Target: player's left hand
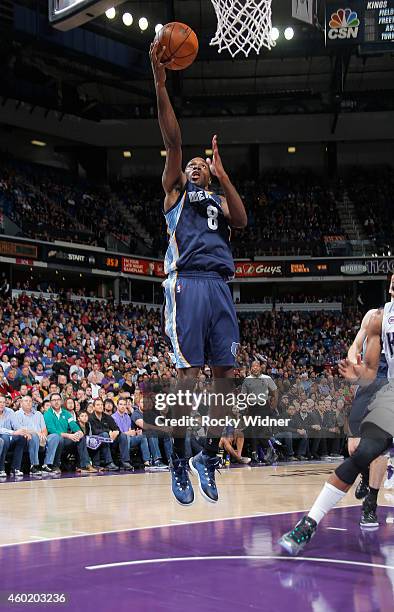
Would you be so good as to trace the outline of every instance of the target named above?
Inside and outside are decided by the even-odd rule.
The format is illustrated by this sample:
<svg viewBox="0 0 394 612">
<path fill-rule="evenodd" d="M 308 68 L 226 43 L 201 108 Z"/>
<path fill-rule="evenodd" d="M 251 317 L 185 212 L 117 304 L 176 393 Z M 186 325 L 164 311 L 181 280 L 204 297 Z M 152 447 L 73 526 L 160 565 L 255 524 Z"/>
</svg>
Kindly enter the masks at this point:
<svg viewBox="0 0 394 612">
<path fill-rule="evenodd" d="M 226 177 L 226 173 L 223 166 L 219 152 L 218 148 L 217 135 L 214 135 L 212 141 L 212 159 L 206 157 L 206 161 L 209 167 L 211 174 L 217 177 L 219 181 Z"/>
</svg>

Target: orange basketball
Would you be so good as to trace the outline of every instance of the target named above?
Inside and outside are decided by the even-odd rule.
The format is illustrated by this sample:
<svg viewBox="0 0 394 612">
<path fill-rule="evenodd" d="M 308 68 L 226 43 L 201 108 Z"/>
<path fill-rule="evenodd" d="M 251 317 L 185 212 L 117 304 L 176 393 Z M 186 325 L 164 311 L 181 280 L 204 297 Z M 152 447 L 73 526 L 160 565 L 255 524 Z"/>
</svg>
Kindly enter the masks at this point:
<svg viewBox="0 0 394 612">
<path fill-rule="evenodd" d="M 176 70 L 181 70 L 186 68 L 192 64 L 197 55 L 199 46 L 197 37 L 194 31 L 188 25 L 178 22 L 170 22 L 161 28 L 156 37 L 162 47 L 165 45 L 166 49 L 162 59 L 163 62 L 173 59 L 173 63 L 169 67 L 169 69 Z"/>
</svg>

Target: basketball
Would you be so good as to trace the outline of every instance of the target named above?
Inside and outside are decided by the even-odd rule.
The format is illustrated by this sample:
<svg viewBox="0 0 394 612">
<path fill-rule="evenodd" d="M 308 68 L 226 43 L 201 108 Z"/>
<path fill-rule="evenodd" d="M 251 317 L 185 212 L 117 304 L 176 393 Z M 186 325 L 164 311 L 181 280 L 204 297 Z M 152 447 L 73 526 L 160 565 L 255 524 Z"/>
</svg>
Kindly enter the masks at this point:
<svg viewBox="0 0 394 612">
<path fill-rule="evenodd" d="M 174 59 L 173 63 L 168 68 L 174 70 L 181 70 L 191 66 L 197 55 L 199 46 L 197 37 L 195 33 L 190 27 L 183 23 L 177 22 L 170 22 L 162 27 L 155 38 L 160 42 L 161 47 L 166 47 L 162 60 L 164 62 Z"/>
</svg>

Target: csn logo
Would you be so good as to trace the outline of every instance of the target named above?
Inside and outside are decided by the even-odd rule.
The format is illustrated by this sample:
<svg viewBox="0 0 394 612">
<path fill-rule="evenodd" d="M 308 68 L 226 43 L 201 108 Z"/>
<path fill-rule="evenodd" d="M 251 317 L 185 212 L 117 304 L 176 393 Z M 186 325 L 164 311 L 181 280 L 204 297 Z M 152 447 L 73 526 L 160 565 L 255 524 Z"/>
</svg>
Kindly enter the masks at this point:
<svg viewBox="0 0 394 612">
<path fill-rule="evenodd" d="M 338 9 L 336 12 L 332 13 L 329 23 L 328 38 L 332 40 L 341 39 L 357 39 L 360 22 L 357 13 L 348 8 L 345 9 Z"/>
</svg>

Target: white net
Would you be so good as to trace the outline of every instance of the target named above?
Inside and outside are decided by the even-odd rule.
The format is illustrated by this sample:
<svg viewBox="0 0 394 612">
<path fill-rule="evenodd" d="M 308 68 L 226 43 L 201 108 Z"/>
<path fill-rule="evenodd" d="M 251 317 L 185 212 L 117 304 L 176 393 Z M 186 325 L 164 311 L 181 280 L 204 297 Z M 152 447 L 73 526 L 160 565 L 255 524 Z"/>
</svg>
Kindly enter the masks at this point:
<svg viewBox="0 0 394 612">
<path fill-rule="evenodd" d="M 258 55 L 262 46 L 271 49 L 275 44 L 271 37 L 272 24 L 271 17 L 271 0 L 211 0 L 215 10 L 218 22 L 216 34 L 209 45 L 217 45 L 219 53 L 226 49 L 234 57 L 241 51 L 247 56 L 253 49 Z"/>
</svg>

